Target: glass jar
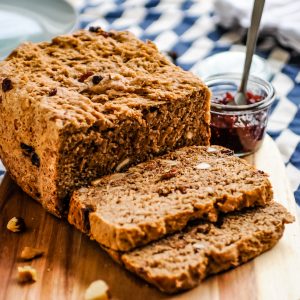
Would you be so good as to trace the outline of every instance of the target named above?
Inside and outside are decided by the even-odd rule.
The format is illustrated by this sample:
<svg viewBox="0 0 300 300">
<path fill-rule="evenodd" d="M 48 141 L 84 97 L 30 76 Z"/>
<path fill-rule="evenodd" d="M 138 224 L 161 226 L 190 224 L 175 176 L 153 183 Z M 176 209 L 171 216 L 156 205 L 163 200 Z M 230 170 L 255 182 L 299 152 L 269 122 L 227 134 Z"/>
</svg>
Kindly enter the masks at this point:
<svg viewBox="0 0 300 300">
<path fill-rule="evenodd" d="M 225 73 L 223 74 L 214 75 L 204 80 L 212 92 L 211 107 L 211 144 L 220 145 L 233 150 L 237 156 L 242 156 L 250 154 L 258 150 L 262 143 L 266 130 L 270 108 L 275 98 L 275 91 L 271 83 L 255 76 L 250 76 L 248 81 L 247 90 L 247 105 L 235 105 L 233 100 L 241 81 L 241 74 L 231 73 Z"/>
</svg>

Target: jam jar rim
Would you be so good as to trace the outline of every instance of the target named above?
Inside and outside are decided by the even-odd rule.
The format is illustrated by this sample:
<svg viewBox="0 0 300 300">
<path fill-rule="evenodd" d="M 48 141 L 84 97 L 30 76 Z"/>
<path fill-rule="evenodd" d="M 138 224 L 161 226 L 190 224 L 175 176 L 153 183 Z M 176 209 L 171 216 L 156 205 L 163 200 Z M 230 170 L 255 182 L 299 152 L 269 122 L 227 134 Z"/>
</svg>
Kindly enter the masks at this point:
<svg viewBox="0 0 300 300">
<path fill-rule="evenodd" d="M 271 83 L 257 76 L 253 75 L 249 75 L 248 81 L 259 86 L 263 86 L 266 91 L 267 95 L 265 99 L 256 103 L 244 105 L 228 105 L 213 103 L 211 100 L 211 109 L 213 108 L 217 109 L 218 114 L 222 110 L 225 112 L 251 112 L 263 109 L 270 106 L 274 102 L 276 94 L 275 89 Z M 210 88 L 210 85 L 215 84 L 220 84 L 228 82 L 229 83 L 233 81 L 241 81 L 242 73 L 233 73 L 227 72 L 229 73 L 219 73 L 208 77 L 204 79 L 205 84 Z"/>
</svg>

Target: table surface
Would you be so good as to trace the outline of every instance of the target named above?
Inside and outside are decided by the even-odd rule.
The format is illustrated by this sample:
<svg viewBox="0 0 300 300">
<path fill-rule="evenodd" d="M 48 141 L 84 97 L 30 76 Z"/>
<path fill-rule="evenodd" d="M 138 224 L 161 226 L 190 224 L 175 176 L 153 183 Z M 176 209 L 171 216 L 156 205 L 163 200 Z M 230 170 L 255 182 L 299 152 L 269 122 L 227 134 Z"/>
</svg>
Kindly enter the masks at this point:
<svg viewBox="0 0 300 300">
<path fill-rule="evenodd" d="M 298 221 L 287 226 L 283 237 L 277 245 L 271 250 L 257 258 L 233 270 L 211 277 L 196 288 L 185 293 L 170 297 L 161 293 L 155 288 L 150 286 L 142 280 L 131 274 L 116 263 L 94 242 L 65 222 L 54 217 L 45 211 L 41 206 L 20 190 L 10 178 L 6 175 L 0 187 L 0 272 L 1 276 L 0 287 L 0 300 L 51 299 L 55 300 L 82 299 L 85 290 L 92 281 L 99 279 L 105 280 L 110 287 L 114 299 L 125 300 L 188 299 L 215 300 L 251 300 L 255 299 L 266 300 L 300 300 L 300 286 L 296 275 L 300 268 L 300 226 Z M 295 214 L 295 201 L 288 185 L 283 164 L 278 151 L 273 141 L 268 136 L 258 154 L 246 158 L 252 163 L 269 173 L 274 188 L 275 198 Z M 30 264 L 37 269 L 38 279 L 36 283 L 24 285 L 17 284 L 17 266 Z M 36 247 L 46 251 L 44 256 L 28 263 L 20 262 L 19 255 L 24 246 Z M 5 228 L 9 218 L 22 215 L 29 228 L 24 234 L 11 233 Z"/>
</svg>

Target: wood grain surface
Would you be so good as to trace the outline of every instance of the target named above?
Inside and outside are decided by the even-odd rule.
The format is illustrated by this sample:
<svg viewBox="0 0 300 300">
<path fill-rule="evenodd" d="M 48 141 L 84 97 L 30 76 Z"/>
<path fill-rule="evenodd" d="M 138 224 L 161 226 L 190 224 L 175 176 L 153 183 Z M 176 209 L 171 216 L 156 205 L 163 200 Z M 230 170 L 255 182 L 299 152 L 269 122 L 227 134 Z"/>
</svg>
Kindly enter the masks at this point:
<svg viewBox="0 0 300 300">
<path fill-rule="evenodd" d="M 257 299 L 270 300 L 300 300 L 300 228 L 298 220 L 291 225 L 286 226 L 286 230 L 283 238 L 273 249 L 257 258 L 235 269 L 209 278 L 198 287 L 190 291 L 173 296 L 163 294 L 140 279 L 131 274 L 110 259 L 95 242 L 91 241 L 64 221 L 58 219 L 44 211 L 42 207 L 28 196 L 6 175 L 0 188 L 0 299 L 10 300 L 37 299 L 83 299 L 84 291 L 92 281 L 99 279 L 105 280 L 111 288 L 113 299 L 128 300 L 172 299 L 205 300 L 253 300 Z M 295 201 L 288 184 L 283 163 L 281 161 L 280 155 L 273 141 L 267 137 L 260 151 L 246 159 L 271 175 L 276 201 L 280 202 L 294 214 L 296 214 Z M 21 285 L 16 282 L 17 266 L 32 265 L 38 271 L 38 279 L 36 283 Z M 20 262 L 19 257 L 21 251 L 24 246 L 36 247 L 45 250 L 45 255 L 28 263 Z M 14 216 L 23 216 L 28 226 L 28 230 L 21 234 L 9 232 L 6 228 L 7 221 Z"/>
</svg>

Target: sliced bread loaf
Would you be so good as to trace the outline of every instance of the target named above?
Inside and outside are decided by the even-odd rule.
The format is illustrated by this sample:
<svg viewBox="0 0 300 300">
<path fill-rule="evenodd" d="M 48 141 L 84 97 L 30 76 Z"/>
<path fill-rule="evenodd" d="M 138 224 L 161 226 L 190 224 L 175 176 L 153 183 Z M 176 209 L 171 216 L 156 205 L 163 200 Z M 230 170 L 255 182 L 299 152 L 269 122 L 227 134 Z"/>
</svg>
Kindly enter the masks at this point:
<svg viewBox="0 0 300 300">
<path fill-rule="evenodd" d="M 86 185 L 91 181 L 101 176 L 183 146 L 197 144 L 208 145 L 210 136 L 209 124 L 210 116 L 209 112 L 210 94 L 208 89 L 198 77 L 181 69 L 173 64 L 160 53 L 152 42 L 142 42 L 128 32 L 106 32 L 97 27 L 88 31 L 82 30 L 69 35 L 56 37 L 50 42 L 43 42 L 38 44 L 28 43 L 23 44 L 10 54 L 5 60 L 0 62 L 0 157 L 7 169 L 23 190 L 40 202 L 52 213 L 59 215 L 68 210 L 68 201 L 73 190 Z"/>
<path fill-rule="evenodd" d="M 125 254 L 107 249 L 106 249 L 113 258 L 124 265 L 129 270 L 153 284 L 162 291 L 172 293 L 192 288 L 199 284 L 202 280 L 208 276 L 237 266 L 251 259 L 268 250 L 274 246 L 283 234 L 285 224 L 293 222 L 294 218 L 287 211 L 284 207 L 277 203 L 273 203 L 265 207 L 248 209 L 245 211 L 228 214 L 223 218 L 223 222 L 218 224 L 204 223 L 187 227 L 184 231 L 160 240 L 144 247 Z"/>
<path fill-rule="evenodd" d="M 68 220 L 80 230 L 87 233 L 100 244 L 115 250 L 126 251 L 160 238 L 169 233 L 177 231 L 185 227 L 188 221 L 201 218 L 216 222 L 220 211 L 225 213 L 256 205 L 264 205 L 272 200 L 272 189 L 267 175 L 251 166 L 245 161 L 233 156 L 230 150 L 217 146 L 211 147 L 193 146 L 183 148 L 176 151 L 131 168 L 126 173 L 117 173 L 103 177 L 93 183 L 93 186 L 80 189 L 74 193 L 71 199 Z"/>
</svg>

